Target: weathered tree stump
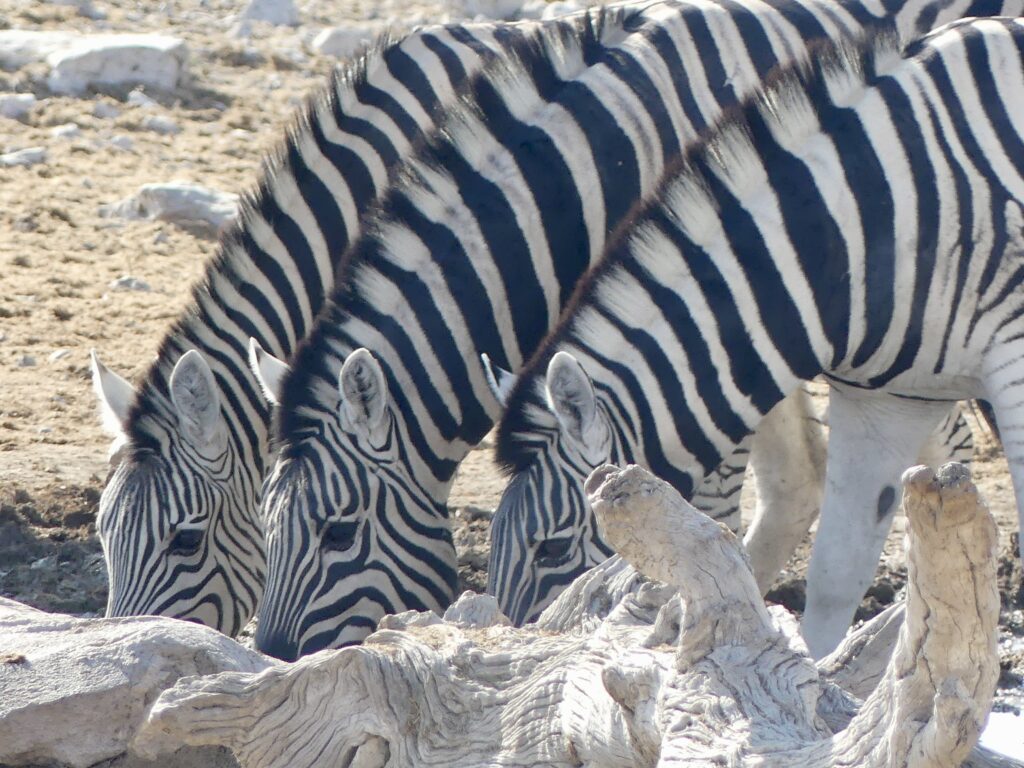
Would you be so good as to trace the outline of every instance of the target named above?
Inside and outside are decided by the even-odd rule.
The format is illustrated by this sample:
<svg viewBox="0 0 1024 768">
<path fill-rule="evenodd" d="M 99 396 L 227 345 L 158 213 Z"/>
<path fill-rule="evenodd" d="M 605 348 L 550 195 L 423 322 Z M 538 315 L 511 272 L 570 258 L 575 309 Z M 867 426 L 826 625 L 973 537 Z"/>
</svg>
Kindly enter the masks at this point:
<svg viewBox="0 0 1024 768">
<path fill-rule="evenodd" d="M 911 545 L 907 604 L 893 653 L 880 676 L 877 662 L 862 663 L 862 677 L 845 681 L 861 693 L 877 681 L 863 705 L 834 684 L 880 636 L 852 638 L 822 672 L 807 655 L 790 616 L 780 609 L 767 610 L 736 538 L 727 530 L 694 510 L 669 486 L 638 467 L 597 469 L 586 486 L 607 539 L 636 570 L 615 558 L 577 580 L 534 625 L 509 628 L 489 596 L 465 596 L 442 618 L 414 612 L 387 618 L 363 646 L 324 652 L 258 673 L 229 673 L 181 680 L 157 699 L 133 745 L 141 754 L 155 756 L 183 745 L 227 745 L 246 768 L 537 765 L 578 766 L 959 766 L 969 754 L 984 724 L 997 680 L 996 629 L 999 602 L 996 588 L 994 524 L 963 467 L 948 464 L 937 475 L 924 467 L 909 470 L 903 479 Z"/>
</svg>

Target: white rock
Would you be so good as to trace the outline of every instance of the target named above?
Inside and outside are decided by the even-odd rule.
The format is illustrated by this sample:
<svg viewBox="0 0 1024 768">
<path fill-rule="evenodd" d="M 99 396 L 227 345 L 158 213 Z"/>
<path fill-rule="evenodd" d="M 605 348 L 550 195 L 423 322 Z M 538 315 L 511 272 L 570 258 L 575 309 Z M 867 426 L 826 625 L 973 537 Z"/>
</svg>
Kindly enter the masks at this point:
<svg viewBox="0 0 1024 768">
<path fill-rule="evenodd" d="M 158 103 L 143 91 L 139 89 L 133 89 L 128 95 L 126 100 L 128 104 L 138 107 L 147 108 L 158 106 Z"/>
<path fill-rule="evenodd" d="M 79 36 L 71 32 L 11 30 L 2 30 L 0 34 L 0 68 L 9 69 L 17 69 L 27 64 L 45 60 L 50 54 L 70 46 Z"/>
<path fill-rule="evenodd" d="M 275 25 L 295 26 L 299 24 L 299 13 L 293 0 L 250 0 L 248 6 L 242 11 L 240 18 L 244 20 L 263 21 Z"/>
<path fill-rule="evenodd" d="M 57 349 L 50 353 L 48 357 L 49 362 L 53 363 L 58 361 L 70 355 L 71 354 L 70 350 L 66 349 Z"/>
<path fill-rule="evenodd" d="M 136 194 L 122 201 L 101 208 L 101 215 L 122 217 L 129 219 L 160 219 L 187 226 L 202 226 L 216 232 L 223 231 L 238 215 L 239 195 L 224 193 L 201 185 L 183 182 L 144 184 Z"/>
<path fill-rule="evenodd" d="M 55 138 L 75 138 L 81 135 L 82 132 L 79 126 L 73 122 L 69 122 L 50 128 L 50 135 Z"/>
<path fill-rule="evenodd" d="M 52 69 L 47 83 L 52 90 L 59 93 L 82 94 L 92 85 L 143 85 L 165 90 L 173 89 L 183 82 L 187 72 L 188 50 L 183 40 L 175 37 L 160 35 L 108 34 L 81 37 L 68 48 L 50 54 L 47 59 Z"/>
<path fill-rule="evenodd" d="M 170 135 L 179 133 L 182 130 L 174 120 L 165 116 L 153 115 L 145 118 L 141 124 L 144 129 L 164 135 Z"/>
<path fill-rule="evenodd" d="M 5 94 L 0 96 L 0 115 L 8 118 L 17 119 L 23 117 L 30 112 L 32 108 L 37 102 L 36 97 L 32 94 Z"/>
<path fill-rule="evenodd" d="M 224 671 L 259 672 L 275 663 L 209 628 L 168 618 L 82 619 L 39 611 L 0 597 L 0 633 L 7 662 L 0 667 L 0 763 L 8 765 L 63 764 L 80 768 L 123 755 L 152 698 L 183 676 L 212 674 Z"/>
<path fill-rule="evenodd" d="M 0 155 L 0 166 L 29 166 L 37 164 L 46 160 L 47 154 L 45 147 L 29 147 L 21 150 L 10 152 Z"/>
<path fill-rule="evenodd" d="M 353 56 L 384 31 L 386 25 L 376 22 L 361 22 L 322 30 L 313 40 L 311 44 L 313 50 L 322 55 L 345 59 Z"/>
<path fill-rule="evenodd" d="M 93 106 L 92 114 L 99 119 L 115 119 L 121 115 L 121 109 L 116 105 L 106 101 L 97 101 Z"/>
<path fill-rule="evenodd" d="M 513 19 L 518 15 L 523 4 L 523 0 L 445 0 L 444 5 L 449 12 L 455 16 L 474 19 L 480 17 L 487 19 Z"/>
<path fill-rule="evenodd" d="M 571 0 L 555 0 L 555 2 L 548 3 L 542 13 L 541 18 L 545 20 L 551 19 L 584 10 L 585 6 Z"/>
<path fill-rule="evenodd" d="M 112 137 L 109 141 L 110 145 L 118 149 L 125 151 L 131 151 L 134 147 L 134 140 L 130 137 L 124 134 L 120 134 Z"/>
<path fill-rule="evenodd" d="M 149 284 L 142 280 L 132 276 L 123 276 L 112 281 L 109 286 L 112 290 L 119 291 L 125 291 L 148 292 L 151 290 Z"/>
<path fill-rule="evenodd" d="M 518 18 L 522 19 L 541 19 L 548 4 L 547 0 L 526 0 L 520 9 Z"/>
</svg>

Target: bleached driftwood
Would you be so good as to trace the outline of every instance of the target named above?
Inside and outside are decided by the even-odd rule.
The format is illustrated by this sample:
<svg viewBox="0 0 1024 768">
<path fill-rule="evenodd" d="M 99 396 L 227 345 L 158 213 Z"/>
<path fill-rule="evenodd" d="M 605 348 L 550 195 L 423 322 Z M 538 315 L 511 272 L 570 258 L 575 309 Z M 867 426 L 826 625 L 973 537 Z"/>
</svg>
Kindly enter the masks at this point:
<svg viewBox="0 0 1024 768">
<path fill-rule="evenodd" d="M 963 467 L 949 465 L 937 475 L 922 466 L 904 477 L 911 541 L 907 609 L 891 661 L 863 706 L 829 681 L 808 657 L 790 616 L 767 610 L 742 552 L 731 532 L 692 509 L 672 488 L 637 467 L 597 469 L 586 486 L 608 541 L 643 574 L 666 584 L 650 583 L 614 558 L 575 582 L 534 626 L 507 627 L 488 596 L 464 596 L 449 612 L 449 620 L 416 612 L 388 618 L 364 646 L 324 652 L 256 674 L 232 673 L 182 680 L 156 700 L 133 746 L 151 757 L 184 745 L 227 745 L 246 768 L 317 766 L 485 766 L 508 765 L 607 766 L 957 766 L 969 755 L 987 715 L 997 676 L 996 633 L 995 527 Z M 826 723 L 849 721 L 846 728 L 834 734 Z"/>
</svg>

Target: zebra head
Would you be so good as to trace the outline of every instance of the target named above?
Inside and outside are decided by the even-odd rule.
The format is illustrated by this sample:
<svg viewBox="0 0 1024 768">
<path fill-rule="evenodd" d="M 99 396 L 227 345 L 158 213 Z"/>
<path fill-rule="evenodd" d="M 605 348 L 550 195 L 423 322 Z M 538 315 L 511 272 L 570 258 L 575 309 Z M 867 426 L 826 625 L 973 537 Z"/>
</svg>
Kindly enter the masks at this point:
<svg viewBox="0 0 1024 768">
<path fill-rule="evenodd" d="M 547 368 L 542 395 L 546 409 L 533 404 L 526 428 L 514 427 L 519 460 L 510 463 L 514 471 L 492 520 L 488 592 L 495 595 L 503 612 L 518 626 L 534 619 L 577 576 L 614 554 L 602 538 L 583 490 L 584 482 L 593 469 L 605 463 L 620 461 L 619 441 L 611 427 L 607 413 L 582 365 L 570 354 L 562 350 L 553 356 Z"/>
<path fill-rule="evenodd" d="M 167 402 L 147 408 L 145 430 L 138 429 L 139 393 L 124 379 L 105 367 L 94 352 L 91 363 L 94 388 L 99 398 L 104 426 L 116 436 L 111 455 L 112 470 L 100 499 L 97 526 L 107 568 L 109 585 L 107 617 L 154 614 L 194 621 L 234 636 L 254 614 L 265 557 L 255 520 L 257 484 L 241 482 L 236 475 L 237 453 L 221 409 L 216 379 L 204 357 L 194 349 L 182 354 L 169 377 Z"/>
<path fill-rule="evenodd" d="M 309 421 L 304 435 L 290 432 L 264 485 L 262 510 L 268 557 L 267 582 L 260 609 L 255 645 L 261 651 L 288 661 L 325 648 L 361 643 L 384 615 L 409 610 L 441 610 L 453 600 L 456 582 L 455 552 L 444 503 L 439 503 L 413 478 L 401 419 L 389 394 L 388 379 L 379 361 L 366 349 L 356 349 L 344 359 L 332 397 L 317 399 L 330 401 L 332 406 Z"/>
</svg>

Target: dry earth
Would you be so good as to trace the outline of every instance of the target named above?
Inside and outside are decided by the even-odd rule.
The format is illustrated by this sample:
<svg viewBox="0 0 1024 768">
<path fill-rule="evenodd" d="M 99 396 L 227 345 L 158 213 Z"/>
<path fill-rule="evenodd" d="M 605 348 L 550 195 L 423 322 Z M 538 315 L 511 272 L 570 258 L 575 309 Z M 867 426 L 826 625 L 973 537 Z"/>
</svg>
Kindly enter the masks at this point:
<svg viewBox="0 0 1024 768">
<path fill-rule="evenodd" d="M 186 180 L 235 193 L 251 187 L 257 176 L 261 153 L 274 144 L 300 101 L 321 83 L 335 61 L 313 54 L 308 42 L 323 28 L 350 20 L 393 19 L 402 24 L 445 18 L 443 7 L 399 1 L 315 0 L 299 5 L 303 25 L 293 29 L 254 24 L 252 38 L 242 39 L 231 34 L 241 3 L 224 0 L 183 0 L 179 2 L 97 2 L 103 19 L 88 18 L 74 7 L 56 3 L 0 0 L 0 28 L 170 33 L 187 40 L 191 53 L 192 84 L 174 93 L 148 93 L 157 106 L 132 107 L 125 91 L 94 93 L 85 98 L 54 96 L 47 89 L 43 64 L 0 74 L 0 93 L 33 92 L 40 101 L 23 120 L 0 119 L 0 152 L 39 146 L 47 148 L 47 161 L 31 167 L 0 168 L 0 593 L 49 610 L 95 615 L 105 604 L 105 577 L 93 526 L 96 504 L 105 476 L 107 439 L 100 430 L 88 370 L 88 350 L 97 348 L 108 365 L 132 379 L 143 374 L 167 326 L 184 305 L 189 287 L 217 246 L 212 235 L 159 222 L 124 221 L 101 216 L 99 207 L 121 200 L 148 182 Z M 1019 704 L 1024 664 L 1024 628 L 1018 559 L 1010 557 L 1010 533 L 1016 528 L 1011 485 L 1003 457 L 992 439 L 981 433 L 975 477 L 1002 526 L 1004 604 L 1002 705 Z M 463 466 L 452 502 L 465 584 L 481 589 L 485 580 L 487 521 L 504 481 L 492 464 L 486 442 Z M 863 607 L 864 616 L 891 601 L 903 582 L 899 520 L 877 580 Z M 799 610 L 802 604 L 801 572 L 808 552 L 805 545 L 783 575 L 774 597 Z M 168 136 L 143 128 L 151 114 L 172 119 L 181 132 Z M 111 282 L 128 274 L 152 286 L 147 292 L 112 290 Z M 81 130 L 73 137 L 54 135 L 52 128 L 72 122 Z"/>
</svg>

